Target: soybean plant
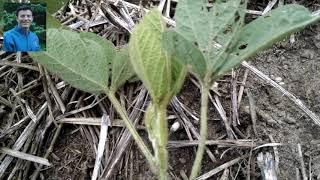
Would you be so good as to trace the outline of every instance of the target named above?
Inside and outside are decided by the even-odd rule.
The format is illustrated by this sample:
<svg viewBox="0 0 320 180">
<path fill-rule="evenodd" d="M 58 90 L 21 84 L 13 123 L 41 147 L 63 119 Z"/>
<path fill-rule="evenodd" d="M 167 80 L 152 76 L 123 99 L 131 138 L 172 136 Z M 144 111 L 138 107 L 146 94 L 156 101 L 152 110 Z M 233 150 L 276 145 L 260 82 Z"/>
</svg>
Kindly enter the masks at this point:
<svg viewBox="0 0 320 180">
<path fill-rule="evenodd" d="M 174 54 L 180 62 L 188 66 L 190 72 L 199 80 L 201 87 L 201 105 L 200 140 L 190 179 L 195 179 L 200 169 L 202 159 L 205 147 L 205 143 L 207 136 L 207 119 L 208 99 L 209 89 L 218 78 L 239 64 L 244 60 L 254 55 L 258 52 L 269 47 L 278 41 L 310 24 L 315 22 L 320 19 L 320 16 L 313 16 L 305 7 L 295 4 L 281 6 L 258 18 L 247 24 L 244 23 L 245 13 L 247 1 L 239 0 L 217 0 L 212 4 L 208 4 L 207 0 L 179 0 L 175 13 L 176 27 L 172 30 L 164 33 L 163 42 L 163 46 L 170 54 Z"/>
<path fill-rule="evenodd" d="M 158 177 L 162 180 L 167 179 L 168 155 L 166 147 L 168 139 L 168 125 L 166 117 L 166 108 L 171 99 L 180 89 L 185 77 L 186 72 L 184 67 L 177 61 L 175 57 L 165 51 L 162 47 L 162 41 L 163 33 L 165 30 L 165 25 L 160 14 L 157 10 L 153 10 L 148 13 L 134 30 L 129 42 L 129 49 L 130 59 L 134 69 L 139 78 L 140 78 L 149 92 L 152 102 L 148 107 L 145 116 L 145 122 L 149 137 L 149 138 L 152 143 L 155 154 L 156 163 L 158 167 Z"/>
</svg>

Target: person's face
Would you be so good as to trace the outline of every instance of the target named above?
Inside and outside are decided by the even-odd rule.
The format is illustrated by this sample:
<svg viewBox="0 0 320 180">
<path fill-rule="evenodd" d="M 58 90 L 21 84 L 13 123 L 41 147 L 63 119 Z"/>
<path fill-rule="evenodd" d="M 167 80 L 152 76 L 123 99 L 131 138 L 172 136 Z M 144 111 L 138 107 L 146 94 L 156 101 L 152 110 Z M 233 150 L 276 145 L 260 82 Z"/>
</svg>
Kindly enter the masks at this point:
<svg viewBox="0 0 320 180">
<path fill-rule="evenodd" d="M 29 10 L 20 10 L 18 13 L 17 21 L 19 26 L 23 28 L 24 28 L 28 29 L 31 25 L 33 20 L 32 12 Z"/>
</svg>

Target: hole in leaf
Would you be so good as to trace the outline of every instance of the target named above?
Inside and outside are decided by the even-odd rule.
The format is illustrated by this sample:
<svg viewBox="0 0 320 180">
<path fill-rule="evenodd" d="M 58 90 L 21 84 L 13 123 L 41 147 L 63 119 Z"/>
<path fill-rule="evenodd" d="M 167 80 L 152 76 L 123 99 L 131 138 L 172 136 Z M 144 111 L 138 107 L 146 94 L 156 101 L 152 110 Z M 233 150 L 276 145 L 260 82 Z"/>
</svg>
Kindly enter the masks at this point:
<svg viewBox="0 0 320 180">
<path fill-rule="evenodd" d="M 239 46 L 239 49 L 242 50 L 246 48 L 248 44 L 243 44 Z"/>
<path fill-rule="evenodd" d="M 235 15 L 235 22 L 238 22 L 240 20 L 240 16 L 238 10 Z"/>
<path fill-rule="evenodd" d="M 107 64 L 109 65 L 108 72 L 111 73 L 112 71 L 112 63 L 110 62 Z"/>
<path fill-rule="evenodd" d="M 211 12 L 210 11 L 212 8 L 214 6 L 209 4 L 206 6 L 207 12 Z"/>
<path fill-rule="evenodd" d="M 193 45 L 198 46 L 198 43 L 196 42 L 193 43 L 195 44 Z"/>
<path fill-rule="evenodd" d="M 174 43 L 174 44 L 178 44 L 178 42 L 179 42 L 177 37 L 175 36 L 173 36 L 171 37 Z M 169 37 L 168 39 L 170 39 Z"/>
<path fill-rule="evenodd" d="M 223 31 L 223 34 L 226 34 L 232 32 L 232 25 L 227 25 L 226 29 Z"/>
</svg>

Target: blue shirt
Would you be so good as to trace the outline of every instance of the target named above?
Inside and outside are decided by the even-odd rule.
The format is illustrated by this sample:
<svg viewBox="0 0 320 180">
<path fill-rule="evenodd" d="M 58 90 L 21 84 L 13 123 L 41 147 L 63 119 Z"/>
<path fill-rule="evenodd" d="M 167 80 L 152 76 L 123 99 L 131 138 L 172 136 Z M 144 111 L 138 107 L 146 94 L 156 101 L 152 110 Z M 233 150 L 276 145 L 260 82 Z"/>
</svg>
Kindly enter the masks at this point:
<svg viewBox="0 0 320 180">
<path fill-rule="evenodd" d="M 4 47 L 4 51 L 11 52 L 15 52 L 20 51 L 24 52 L 33 51 L 40 51 L 41 49 L 40 50 L 39 40 L 36 34 L 30 31 L 27 32 L 25 31 L 20 27 L 16 26 L 16 27 L 4 33 L 4 43 L 3 41 Z"/>
</svg>

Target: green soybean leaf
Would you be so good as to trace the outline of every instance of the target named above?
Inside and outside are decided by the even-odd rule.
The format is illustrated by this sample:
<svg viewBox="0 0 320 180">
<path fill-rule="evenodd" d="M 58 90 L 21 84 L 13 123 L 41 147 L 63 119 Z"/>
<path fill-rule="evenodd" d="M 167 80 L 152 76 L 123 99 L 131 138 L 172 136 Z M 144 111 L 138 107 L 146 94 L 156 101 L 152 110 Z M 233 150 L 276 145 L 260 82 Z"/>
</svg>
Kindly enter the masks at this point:
<svg viewBox="0 0 320 180">
<path fill-rule="evenodd" d="M 207 67 L 207 71 L 211 72 L 215 66 L 221 59 L 225 50 L 229 47 L 236 36 L 240 26 L 244 18 L 244 11 L 246 4 L 241 2 L 241 0 L 216 1 L 211 7 L 207 2 L 207 0 L 180 0 L 177 6 L 176 15 L 176 26 L 175 31 L 191 43 L 197 46 L 205 59 Z"/>
<path fill-rule="evenodd" d="M 171 87 L 172 86 L 171 90 L 172 94 L 173 95 L 177 94 L 180 90 L 184 82 L 187 72 L 186 66 L 179 61 L 178 60 L 176 57 L 172 56 L 172 83 Z"/>
<path fill-rule="evenodd" d="M 176 57 L 176 60 L 179 61 L 184 64 L 189 65 L 188 67 L 190 68 L 191 73 L 195 75 L 198 79 L 204 79 L 204 78 L 206 71 L 206 63 L 203 55 L 198 48 L 198 47 L 191 42 L 187 40 L 179 34 L 174 31 L 165 31 L 163 35 L 163 46 L 166 51 Z"/>
<path fill-rule="evenodd" d="M 162 33 L 165 27 L 160 14 L 157 10 L 152 10 L 144 17 L 140 24 L 136 26 L 134 30 L 129 43 L 129 47 L 130 59 L 134 69 L 137 74 L 144 84 L 148 90 L 151 96 L 154 103 L 157 104 L 164 100 L 168 100 L 171 87 L 171 60 L 167 53 L 163 50 L 162 45 Z"/>
<path fill-rule="evenodd" d="M 31 57 L 47 68 L 50 71 L 54 73 L 73 86 L 82 90 L 96 94 L 100 94 L 104 91 L 108 90 L 108 83 L 110 64 L 115 55 L 115 49 L 111 43 L 93 33 L 78 33 L 67 30 L 49 29 L 48 28 L 47 51 L 42 52 L 30 53 Z"/>
<path fill-rule="evenodd" d="M 219 72 L 219 76 L 229 70 L 242 61 L 254 55 L 258 52 L 271 46 L 278 41 L 285 38 L 288 35 L 301 29 L 310 24 L 320 20 L 320 16 L 314 16 L 304 7 L 296 4 L 292 4 L 283 6 L 271 11 L 265 15 L 260 17 L 243 27 L 243 29 L 239 37 L 237 44 L 230 50 L 228 59 L 226 59 L 225 63 L 220 67 Z"/>
<path fill-rule="evenodd" d="M 126 47 L 118 52 L 117 52 L 112 62 L 111 84 L 110 89 L 113 91 L 115 91 L 121 86 L 128 80 L 134 76 L 134 72 L 131 65 L 129 55 L 128 49 Z"/>
</svg>

